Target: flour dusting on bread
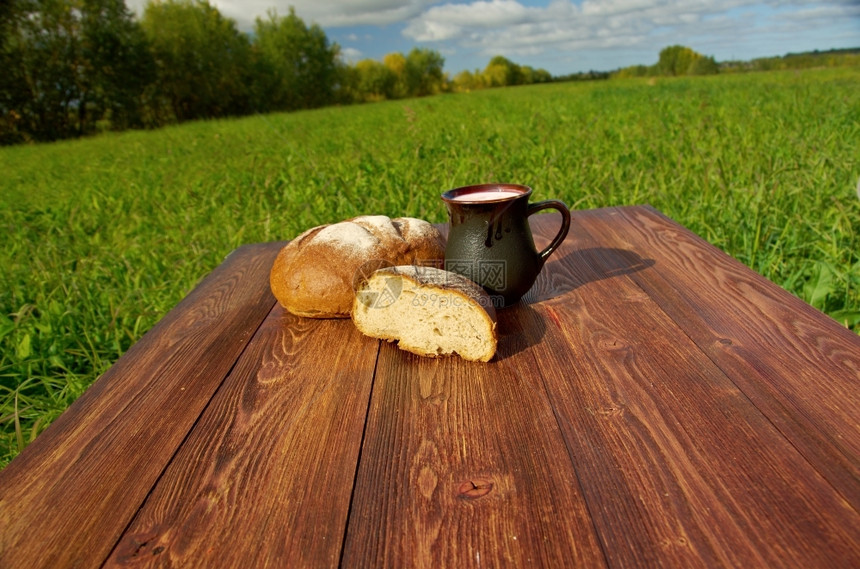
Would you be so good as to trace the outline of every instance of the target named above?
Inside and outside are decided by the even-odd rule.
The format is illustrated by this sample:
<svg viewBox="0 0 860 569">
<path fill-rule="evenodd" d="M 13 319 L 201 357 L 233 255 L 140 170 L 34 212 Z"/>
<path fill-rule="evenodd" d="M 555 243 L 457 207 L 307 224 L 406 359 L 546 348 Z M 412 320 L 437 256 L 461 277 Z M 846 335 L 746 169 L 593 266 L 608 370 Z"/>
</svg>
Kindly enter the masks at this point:
<svg viewBox="0 0 860 569">
<path fill-rule="evenodd" d="M 405 240 L 410 241 L 421 239 L 434 239 L 437 232 L 436 228 L 420 219 L 406 217 L 404 218 L 398 218 L 392 221 L 394 226 Z"/>
<path fill-rule="evenodd" d="M 361 216 L 353 219 L 351 223 L 358 225 L 378 236 L 382 239 L 403 240 L 403 238 L 392 220 L 386 216 L 380 215 L 375 216 Z"/>
<path fill-rule="evenodd" d="M 314 240 L 314 246 L 331 247 L 341 249 L 353 254 L 370 251 L 378 247 L 381 240 L 361 225 L 351 222 L 343 222 L 326 226 L 317 233 Z"/>
<path fill-rule="evenodd" d="M 274 262 L 270 275 L 270 287 L 277 301 L 291 313 L 301 316 L 320 318 L 346 318 L 350 316 L 354 294 L 355 275 L 360 275 L 369 268 L 406 264 L 442 264 L 445 242 L 440 232 L 428 222 L 417 218 L 391 218 L 381 215 L 358 217 L 334 224 L 317 226 L 302 233 L 282 249 Z"/>
</svg>

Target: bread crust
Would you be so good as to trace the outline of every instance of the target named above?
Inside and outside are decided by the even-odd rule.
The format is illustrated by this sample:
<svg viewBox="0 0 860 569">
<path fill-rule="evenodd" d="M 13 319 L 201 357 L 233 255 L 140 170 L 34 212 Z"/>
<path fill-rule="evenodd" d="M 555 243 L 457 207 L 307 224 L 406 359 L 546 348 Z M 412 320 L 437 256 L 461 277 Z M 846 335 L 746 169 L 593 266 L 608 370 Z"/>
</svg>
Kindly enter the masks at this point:
<svg viewBox="0 0 860 569">
<path fill-rule="evenodd" d="M 490 295 L 474 282 L 460 275 L 436 268 L 417 266 L 396 266 L 380 269 L 374 273 L 373 278 L 399 277 L 407 281 L 424 294 L 439 296 L 447 292 L 463 300 L 458 308 L 469 310 L 463 316 L 476 315 L 481 320 L 485 335 L 482 339 L 484 343 L 482 353 L 452 350 L 465 359 L 487 362 L 495 355 L 498 339 L 496 327 L 497 321 L 497 314 Z M 373 327 L 361 316 L 369 311 L 384 309 L 385 306 L 374 305 L 379 299 L 372 296 L 362 296 L 366 291 L 359 288 L 353 303 L 353 322 L 363 334 L 388 341 L 398 341 L 398 347 L 421 356 L 435 357 L 452 353 L 443 351 L 437 346 L 431 349 L 423 349 L 419 346 L 405 341 L 404 334 L 395 332 L 387 333 Z M 402 332 L 404 327 L 416 325 L 405 320 L 397 332 Z M 400 289 L 406 291 L 407 287 Z"/>
<path fill-rule="evenodd" d="M 274 261 L 270 275 L 270 287 L 274 296 L 286 310 L 299 316 L 315 318 L 349 318 L 353 302 L 355 285 L 375 270 L 387 266 L 414 264 L 441 264 L 444 254 L 445 242 L 440 232 L 425 220 L 403 217 L 393 219 L 380 215 L 376 216 L 361 216 L 337 223 L 318 226 L 303 232 L 283 248 Z"/>
</svg>

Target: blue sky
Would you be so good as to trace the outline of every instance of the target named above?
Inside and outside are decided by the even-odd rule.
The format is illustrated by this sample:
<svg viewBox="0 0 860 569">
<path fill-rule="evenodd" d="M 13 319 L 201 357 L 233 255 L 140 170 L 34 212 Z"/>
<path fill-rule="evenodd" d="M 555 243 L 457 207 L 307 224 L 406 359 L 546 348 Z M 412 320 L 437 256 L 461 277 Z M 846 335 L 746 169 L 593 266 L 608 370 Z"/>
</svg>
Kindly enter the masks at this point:
<svg viewBox="0 0 860 569">
<path fill-rule="evenodd" d="M 389 52 L 406 53 L 415 46 L 434 49 L 445 57 L 445 70 L 452 75 L 462 70 L 483 69 L 493 55 L 503 55 L 518 63 L 548 70 L 555 75 L 591 70 L 607 71 L 631 65 L 655 63 L 661 48 L 678 43 L 720 60 L 747 59 L 817 49 L 860 47 L 860 0 L 772 0 L 768 1 L 736 0 L 703 1 L 699 0 L 417 0 L 209 0 L 224 15 L 235 20 L 240 29 L 250 31 L 257 16 L 264 16 L 269 8 L 286 15 L 291 5 L 307 24 L 318 23 L 331 41 L 339 43 L 344 58 L 352 63 L 364 58 L 380 59 Z M 139 12 L 145 0 L 129 0 L 129 6 Z"/>
</svg>

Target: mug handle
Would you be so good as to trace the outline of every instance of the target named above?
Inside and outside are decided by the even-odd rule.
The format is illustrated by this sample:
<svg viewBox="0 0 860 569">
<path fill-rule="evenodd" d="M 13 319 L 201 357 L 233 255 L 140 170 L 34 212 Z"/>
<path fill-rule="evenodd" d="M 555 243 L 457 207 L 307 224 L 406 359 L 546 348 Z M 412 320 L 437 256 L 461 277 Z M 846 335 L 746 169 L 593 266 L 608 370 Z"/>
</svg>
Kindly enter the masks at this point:
<svg viewBox="0 0 860 569">
<path fill-rule="evenodd" d="M 562 221 L 561 228 L 552 241 L 539 255 L 541 262 L 545 262 L 552 253 L 564 240 L 569 230 L 571 219 L 569 210 L 563 202 L 556 200 L 546 200 L 544 201 L 536 202 L 529 204 L 527 211 L 527 217 L 545 209 L 556 209 L 562 216 Z"/>
</svg>

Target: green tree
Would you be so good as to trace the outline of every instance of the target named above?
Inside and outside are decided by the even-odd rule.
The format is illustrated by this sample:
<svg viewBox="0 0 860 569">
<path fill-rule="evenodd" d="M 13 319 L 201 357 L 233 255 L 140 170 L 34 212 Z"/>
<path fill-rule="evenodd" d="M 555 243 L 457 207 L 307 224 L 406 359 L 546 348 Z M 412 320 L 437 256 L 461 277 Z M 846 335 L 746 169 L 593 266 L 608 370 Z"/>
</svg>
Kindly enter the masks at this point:
<svg viewBox="0 0 860 569">
<path fill-rule="evenodd" d="M 452 82 L 452 87 L 454 91 L 465 92 L 487 88 L 489 86 L 482 71 L 476 70 L 473 72 L 468 70 L 464 70 L 456 74 Z"/>
<path fill-rule="evenodd" d="M 664 48 L 660 51 L 657 66 L 658 71 L 660 75 L 675 76 L 685 75 L 687 70 L 692 62 L 695 55 L 694 51 L 687 47 L 679 45 L 675 45 Z"/>
<path fill-rule="evenodd" d="M 35 0 L 25 0 L 11 3 L 4 25 L 3 45 L 0 49 L 0 64 L 4 72 L 0 74 L 0 109 L 2 113 L 3 143 L 12 143 L 30 140 L 53 140 L 73 135 L 73 129 L 69 119 L 69 108 L 72 100 L 73 74 L 67 63 L 72 52 L 73 30 L 70 10 L 65 8 L 61 2 L 39 2 Z"/>
<path fill-rule="evenodd" d="M 123 0 L 90 0 L 83 2 L 85 9 L 81 11 L 82 35 L 81 41 L 79 85 L 81 96 L 78 107 L 78 124 L 81 131 L 93 131 L 94 122 L 100 120 L 116 130 L 143 126 L 145 122 L 146 91 L 155 79 L 155 63 L 149 50 L 149 45 L 141 27 L 132 17 Z"/>
<path fill-rule="evenodd" d="M 525 67 L 527 75 L 529 76 L 529 83 L 544 83 L 551 82 L 553 78 L 550 72 L 542 68 L 534 69 L 530 67 Z"/>
<path fill-rule="evenodd" d="M 339 49 L 338 44 L 330 44 L 323 30 L 316 24 L 309 27 L 295 13 L 292 7 L 286 17 L 279 17 L 271 10 L 266 20 L 258 18 L 255 24 L 255 39 L 254 46 L 266 75 L 256 77 L 265 87 L 259 91 L 264 92 L 267 102 L 260 101 L 258 110 L 288 110 L 323 106 L 333 102 L 339 75 L 337 64 Z"/>
<path fill-rule="evenodd" d="M 225 17 L 205 0 L 154 0 L 146 5 L 141 24 L 151 44 L 158 71 L 157 87 L 153 95 L 153 106 L 159 122 L 178 121 L 243 114 L 251 110 L 250 90 L 248 86 L 252 64 L 250 43 L 246 35 L 239 32 L 234 21 Z"/>
<path fill-rule="evenodd" d="M 690 75 L 708 75 L 717 74 L 719 71 L 719 66 L 713 57 L 709 56 L 701 56 L 694 60 L 688 69 L 687 73 Z"/>
<path fill-rule="evenodd" d="M 500 55 L 492 58 L 482 73 L 484 77 L 484 82 L 489 86 L 495 87 L 502 86 L 509 86 L 539 83 L 552 81 L 552 75 L 547 71 L 543 69 L 535 69 L 529 66 L 520 65 Z"/>
<path fill-rule="evenodd" d="M 659 75 L 680 76 L 694 74 L 704 74 L 715 73 L 719 70 L 713 58 L 707 58 L 688 47 L 677 45 L 673 45 L 665 48 L 661 50 L 656 68 Z"/>
<path fill-rule="evenodd" d="M 409 96 L 409 87 L 407 79 L 407 59 L 402 53 L 394 52 L 386 55 L 383 59 L 383 63 L 391 72 L 395 78 L 392 94 L 392 98 L 403 98 Z"/>
<path fill-rule="evenodd" d="M 356 63 L 356 69 L 358 76 L 357 88 L 359 96 L 359 100 L 366 101 L 376 101 L 388 99 L 393 97 L 397 78 L 393 71 L 383 63 L 370 59 L 366 59 Z"/>
<path fill-rule="evenodd" d="M 508 59 L 500 55 L 494 57 L 490 60 L 483 73 L 489 86 L 494 87 L 519 85 L 523 83 L 523 74 L 519 65 Z"/>
<path fill-rule="evenodd" d="M 124 128 L 142 125 L 141 110 L 143 90 L 152 76 L 147 46 L 140 29 L 121 0 L 18 0 L 5 4 L 0 31 L 0 130 L 0 142 L 11 143 L 32 140 L 52 140 L 91 133 L 100 128 Z"/>
<path fill-rule="evenodd" d="M 440 93 L 445 90 L 447 81 L 443 71 L 444 65 L 444 59 L 437 51 L 418 47 L 412 49 L 406 57 L 404 72 L 407 96 L 425 96 Z"/>
</svg>

